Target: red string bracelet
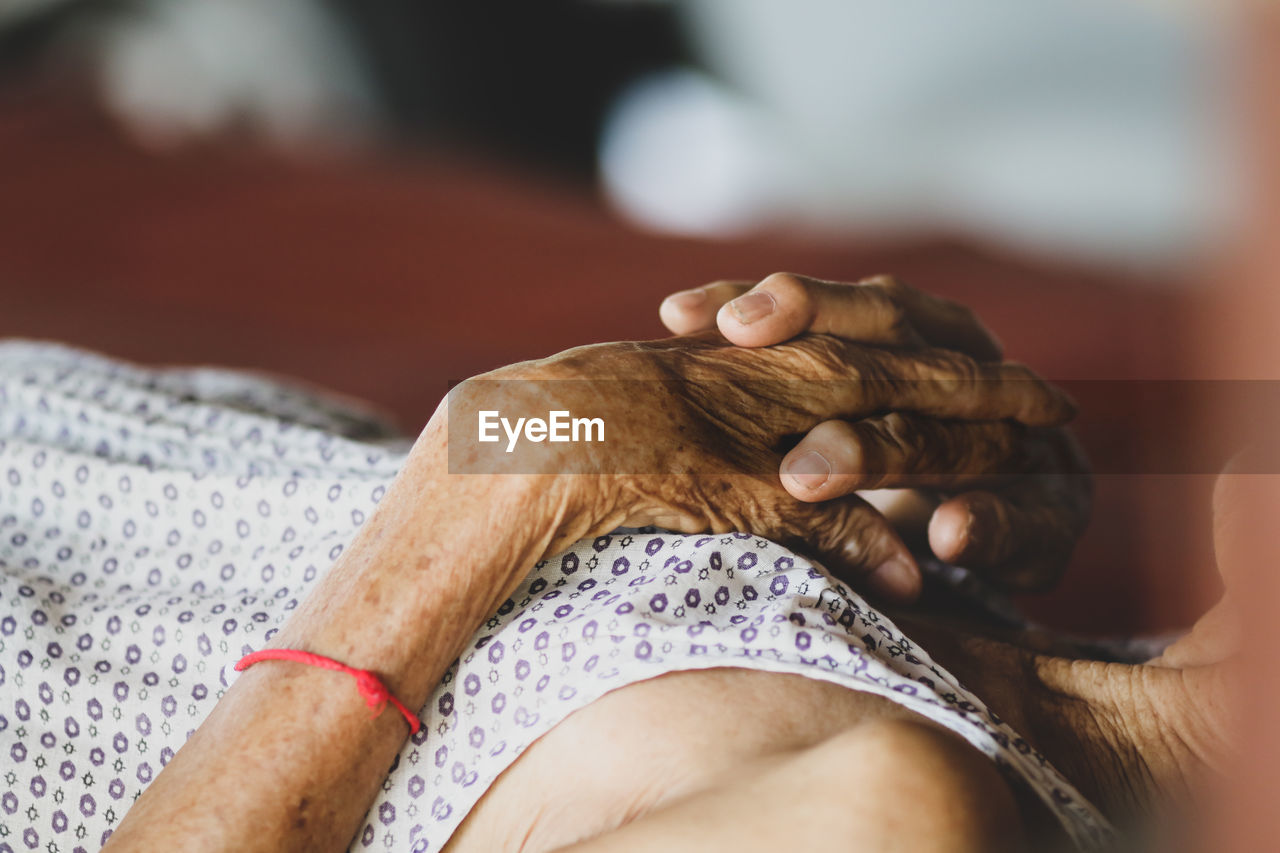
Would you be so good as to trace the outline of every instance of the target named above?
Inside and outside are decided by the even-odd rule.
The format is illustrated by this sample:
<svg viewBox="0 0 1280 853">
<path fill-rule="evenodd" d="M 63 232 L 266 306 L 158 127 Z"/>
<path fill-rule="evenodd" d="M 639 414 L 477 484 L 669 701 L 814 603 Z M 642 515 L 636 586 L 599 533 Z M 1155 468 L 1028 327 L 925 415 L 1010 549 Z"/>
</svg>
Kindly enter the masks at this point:
<svg viewBox="0 0 1280 853">
<path fill-rule="evenodd" d="M 287 649 L 265 649 L 248 654 L 235 664 L 234 668 L 238 673 L 261 661 L 270 660 L 292 661 L 348 674 L 355 678 L 358 691 L 365 700 L 368 706 L 374 709 L 373 717 L 377 717 L 389 702 L 404 716 L 411 729 L 411 733 L 416 735 L 422 726 L 419 718 L 394 696 L 376 674 L 367 670 L 356 669 L 324 656 L 299 650 Z"/>
</svg>

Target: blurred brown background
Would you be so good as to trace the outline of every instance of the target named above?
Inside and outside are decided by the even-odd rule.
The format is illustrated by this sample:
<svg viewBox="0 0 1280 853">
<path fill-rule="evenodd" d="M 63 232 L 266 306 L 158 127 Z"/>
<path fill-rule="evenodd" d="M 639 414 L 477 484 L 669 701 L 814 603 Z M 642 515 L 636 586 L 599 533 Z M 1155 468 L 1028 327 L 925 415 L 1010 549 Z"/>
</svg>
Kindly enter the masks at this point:
<svg viewBox="0 0 1280 853">
<path fill-rule="evenodd" d="M 667 293 L 720 278 L 756 278 L 780 269 L 845 281 L 889 271 L 916 286 L 971 304 L 1004 341 L 1009 355 L 1057 379 L 1153 379 L 1201 375 L 1188 343 L 1208 275 L 1198 265 L 1138 265 L 1038 252 L 942 224 L 889 232 L 851 229 L 836 239 L 769 229 L 716 240 L 643 231 L 617 217 L 589 179 L 591 165 L 477 142 L 470 135 L 394 135 L 370 146 L 316 153 L 269 145 L 237 126 L 156 147 L 102 102 L 85 68 L 28 59 L 45 53 L 40 39 L 27 38 L 0 82 L 0 335 L 56 339 L 145 363 L 208 363 L 265 370 L 295 376 L 374 401 L 412 432 L 424 422 L 453 379 L 590 341 L 658 337 L 657 304 Z M 1095 516 L 1066 581 L 1051 597 L 1026 600 L 1029 611 L 1056 626 L 1092 633 L 1163 631 L 1190 623 L 1215 597 L 1208 511 L 1210 476 L 1100 476 Z M 1087 443 L 1104 439 L 1085 411 L 1080 425 Z M 561 151 L 540 135 L 541 148 Z"/>
</svg>

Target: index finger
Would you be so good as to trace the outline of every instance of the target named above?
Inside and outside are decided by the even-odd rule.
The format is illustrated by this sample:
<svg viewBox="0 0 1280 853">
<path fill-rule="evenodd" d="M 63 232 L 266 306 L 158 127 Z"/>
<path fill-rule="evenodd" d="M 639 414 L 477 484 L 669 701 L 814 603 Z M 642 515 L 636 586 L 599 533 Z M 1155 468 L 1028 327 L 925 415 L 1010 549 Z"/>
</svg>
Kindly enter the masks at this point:
<svg viewBox="0 0 1280 853">
<path fill-rule="evenodd" d="M 960 351 L 980 361 L 998 360 L 1003 353 L 999 343 L 968 307 L 906 286 L 891 276 L 877 276 L 852 284 L 830 282 L 788 273 L 774 273 L 754 287 L 726 301 L 716 315 L 717 324 L 727 339 L 740 346 L 755 347 L 776 344 L 806 332 L 830 334 L 849 340 L 876 344 L 903 345 L 922 344 Z M 721 289 L 716 295 L 728 295 L 732 289 Z M 705 305 L 698 313 L 705 315 L 708 309 Z"/>
<path fill-rule="evenodd" d="M 1010 362 L 982 363 L 955 351 L 938 349 L 902 351 L 855 344 L 825 336 L 810 336 L 779 347 L 756 351 L 761 358 L 792 351 L 796 354 L 788 359 L 793 380 L 814 382 L 811 388 L 796 387 L 792 392 L 808 413 L 823 419 L 859 419 L 878 412 L 907 411 L 939 418 L 989 421 L 1010 419 L 1029 426 L 1054 426 L 1066 423 L 1075 415 L 1076 407 L 1070 397 L 1022 365 Z"/>
</svg>

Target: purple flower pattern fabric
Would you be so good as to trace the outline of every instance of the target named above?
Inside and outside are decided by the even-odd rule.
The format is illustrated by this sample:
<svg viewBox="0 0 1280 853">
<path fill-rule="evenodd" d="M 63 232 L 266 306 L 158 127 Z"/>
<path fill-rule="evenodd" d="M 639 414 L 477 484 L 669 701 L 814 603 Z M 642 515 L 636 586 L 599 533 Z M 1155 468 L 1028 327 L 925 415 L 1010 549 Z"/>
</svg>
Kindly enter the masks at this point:
<svg viewBox="0 0 1280 853">
<path fill-rule="evenodd" d="M 0 342 L 0 850 L 94 851 L 235 679 L 234 661 L 265 644 L 371 513 L 404 459 L 409 443 L 351 404 L 273 380 L 223 370 L 148 370 L 50 344 Z M 406 743 L 350 849 L 388 851 L 438 851 L 495 778 L 544 732 L 606 692 L 671 671 L 730 666 L 803 675 L 886 697 L 957 732 L 1042 799 L 1081 848 L 1104 844 L 1112 832 L 1105 819 L 1041 756 L 872 606 L 816 565 L 769 541 L 748 535 L 688 536 L 649 530 L 618 530 L 541 562 L 477 633 L 421 712 L 424 729 Z"/>
</svg>

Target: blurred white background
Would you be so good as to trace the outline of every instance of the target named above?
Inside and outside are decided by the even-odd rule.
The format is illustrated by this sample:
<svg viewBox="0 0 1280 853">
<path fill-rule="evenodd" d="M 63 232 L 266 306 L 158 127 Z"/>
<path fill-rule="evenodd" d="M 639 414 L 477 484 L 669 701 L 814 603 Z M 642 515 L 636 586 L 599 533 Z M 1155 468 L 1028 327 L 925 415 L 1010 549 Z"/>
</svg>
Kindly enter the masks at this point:
<svg viewBox="0 0 1280 853">
<path fill-rule="evenodd" d="M 1228 195 L 1219 89 L 1219 26 L 1209 4 L 1134 3 L 1111 0 L 965 0 L 948 4 L 920 0 L 675 0 L 703 69 L 674 71 L 638 82 L 620 98 L 602 137 L 602 173 L 611 199 L 629 218 L 659 230 L 720 237 L 777 226 L 832 234 L 925 228 L 956 230 L 1034 249 L 1125 263 L 1182 263 L 1212 242 Z"/>
</svg>

